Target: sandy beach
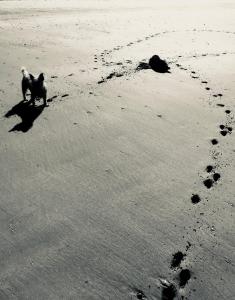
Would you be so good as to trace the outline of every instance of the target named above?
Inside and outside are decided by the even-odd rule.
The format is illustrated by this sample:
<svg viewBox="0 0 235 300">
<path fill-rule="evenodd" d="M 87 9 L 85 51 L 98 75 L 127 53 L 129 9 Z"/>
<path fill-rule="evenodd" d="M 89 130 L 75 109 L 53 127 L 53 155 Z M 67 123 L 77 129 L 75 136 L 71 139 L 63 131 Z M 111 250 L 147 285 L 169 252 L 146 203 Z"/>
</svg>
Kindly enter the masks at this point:
<svg viewBox="0 0 235 300">
<path fill-rule="evenodd" d="M 104 0 L 56 0 L 0 1 L 0 52 L 1 58 L 0 79 L 0 137 L 0 300 L 30 299 L 133 300 L 137 299 L 158 300 L 223 300 L 234 299 L 235 261 L 234 207 L 235 203 L 235 139 L 234 135 L 235 93 L 235 3 L 231 0 L 176 1 L 166 0 L 128 0 L 124 1 Z M 48 106 L 44 107 L 40 99 L 35 106 L 23 101 L 21 89 L 22 65 L 33 74 L 45 73 L 48 91 Z M 141 64 L 146 66 L 153 55 L 159 55 L 170 67 L 170 73 L 159 73 L 149 68 L 137 68 Z"/>
</svg>

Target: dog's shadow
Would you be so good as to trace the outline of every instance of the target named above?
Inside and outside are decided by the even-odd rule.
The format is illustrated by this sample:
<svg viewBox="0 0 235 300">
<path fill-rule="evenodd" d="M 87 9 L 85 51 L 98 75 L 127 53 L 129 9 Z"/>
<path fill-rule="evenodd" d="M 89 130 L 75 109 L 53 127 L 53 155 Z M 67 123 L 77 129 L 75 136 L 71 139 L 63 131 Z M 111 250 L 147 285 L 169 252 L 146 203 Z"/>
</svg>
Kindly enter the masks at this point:
<svg viewBox="0 0 235 300">
<path fill-rule="evenodd" d="M 25 100 L 21 101 L 16 105 L 11 108 L 5 115 L 6 119 L 14 115 L 16 115 L 20 117 L 22 121 L 14 126 L 13 128 L 9 130 L 9 132 L 16 131 L 26 132 L 30 130 L 33 126 L 34 121 L 40 116 L 46 106 L 42 105 L 35 106 L 29 101 L 23 101 Z"/>
</svg>

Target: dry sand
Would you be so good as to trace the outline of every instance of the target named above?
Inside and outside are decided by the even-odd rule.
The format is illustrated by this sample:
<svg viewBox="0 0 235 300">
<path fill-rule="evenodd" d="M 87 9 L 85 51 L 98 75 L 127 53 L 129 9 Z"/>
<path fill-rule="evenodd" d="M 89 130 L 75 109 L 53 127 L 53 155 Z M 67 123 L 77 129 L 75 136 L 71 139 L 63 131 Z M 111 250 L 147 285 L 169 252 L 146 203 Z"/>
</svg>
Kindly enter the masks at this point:
<svg viewBox="0 0 235 300">
<path fill-rule="evenodd" d="M 0 1 L 0 48 L 1 60 L 0 79 L 1 140 L 0 171 L 0 299 L 158 299 L 167 300 L 176 299 L 209 300 L 234 299 L 234 256 L 235 140 L 233 131 L 235 106 L 235 3 L 231 0 L 176 1 L 164 0 L 138 0 L 24 1 Z M 33 73 L 46 72 L 50 106 L 43 109 L 38 101 L 36 109 L 22 102 L 20 68 L 23 64 Z M 147 61 L 155 53 L 166 59 L 171 68 L 171 73 L 161 74 L 148 70 L 135 71 L 140 61 Z M 173 255 L 178 252 L 177 260 L 172 263 Z M 219 143 L 212 146 L 211 139 L 216 139 Z M 213 185 L 208 189 L 203 182 L 213 178 L 205 183 Z"/>
</svg>

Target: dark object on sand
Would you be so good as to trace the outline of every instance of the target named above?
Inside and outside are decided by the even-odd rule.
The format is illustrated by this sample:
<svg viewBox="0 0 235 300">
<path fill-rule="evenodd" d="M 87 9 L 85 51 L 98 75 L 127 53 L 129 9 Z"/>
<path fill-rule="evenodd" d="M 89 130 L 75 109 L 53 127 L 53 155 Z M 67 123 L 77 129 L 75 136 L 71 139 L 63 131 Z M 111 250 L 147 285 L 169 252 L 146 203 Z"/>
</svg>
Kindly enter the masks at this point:
<svg viewBox="0 0 235 300">
<path fill-rule="evenodd" d="M 211 143 L 214 145 L 218 144 L 218 140 L 217 139 L 213 139 L 212 138 Z"/>
<path fill-rule="evenodd" d="M 21 67 L 21 71 L 23 75 L 22 82 L 21 81 L 22 88 L 23 100 L 26 101 L 26 96 L 28 89 L 31 93 L 31 97 L 30 101 L 34 106 L 35 104 L 35 100 L 38 99 L 43 98 L 44 104 L 44 106 L 47 106 L 47 88 L 45 82 L 44 74 L 42 73 L 38 76 L 36 77 L 28 72 L 25 67 Z"/>
<path fill-rule="evenodd" d="M 188 269 L 184 269 L 180 272 L 179 277 L 179 283 L 180 287 L 184 287 L 187 283 L 191 277 L 191 273 Z"/>
<path fill-rule="evenodd" d="M 200 202 L 201 201 L 200 197 L 196 194 L 194 194 L 193 196 L 192 194 L 191 200 L 193 204 L 196 204 Z"/>
<path fill-rule="evenodd" d="M 11 132 L 16 131 L 20 131 L 25 133 L 29 131 L 33 126 L 34 121 L 40 116 L 43 111 L 45 107 L 45 105 L 44 104 L 36 106 L 32 105 L 30 101 L 23 101 L 25 100 L 21 101 L 16 105 L 11 108 L 5 115 L 6 118 L 8 118 L 15 115 L 21 118 L 21 122 L 15 125 L 10 131 Z"/>
<path fill-rule="evenodd" d="M 175 298 L 177 294 L 177 292 L 175 286 L 173 284 L 169 284 L 171 285 L 165 287 L 165 285 L 162 291 L 162 298 L 160 299 L 165 300 L 171 300 L 175 299 Z"/>
<path fill-rule="evenodd" d="M 174 254 L 173 255 L 172 261 L 171 264 L 171 268 L 175 268 L 179 267 L 181 263 L 185 256 L 185 254 L 184 254 L 180 251 L 179 251 Z"/>
<path fill-rule="evenodd" d="M 210 165 L 209 164 L 206 168 L 206 172 L 210 173 L 211 172 L 213 171 L 214 167 Z"/>
<path fill-rule="evenodd" d="M 213 173 L 213 178 L 216 183 L 220 178 L 221 176 L 219 173 L 215 173 L 214 175 Z"/>
<path fill-rule="evenodd" d="M 220 131 L 221 135 L 226 136 L 227 135 L 227 131 L 226 130 L 222 130 Z"/>
<path fill-rule="evenodd" d="M 138 72 L 140 70 L 145 70 L 150 69 L 150 65 L 148 63 L 144 62 L 140 62 L 137 68 Z"/>
<path fill-rule="evenodd" d="M 163 73 L 170 73 L 169 70 L 170 68 L 166 62 L 167 61 L 162 60 L 158 55 L 155 55 L 151 57 L 149 61 L 149 65 L 152 69 L 153 70 L 156 72 Z"/>
<path fill-rule="evenodd" d="M 209 189 L 213 186 L 213 181 L 211 179 L 207 179 L 203 181 L 204 185 Z"/>
</svg>

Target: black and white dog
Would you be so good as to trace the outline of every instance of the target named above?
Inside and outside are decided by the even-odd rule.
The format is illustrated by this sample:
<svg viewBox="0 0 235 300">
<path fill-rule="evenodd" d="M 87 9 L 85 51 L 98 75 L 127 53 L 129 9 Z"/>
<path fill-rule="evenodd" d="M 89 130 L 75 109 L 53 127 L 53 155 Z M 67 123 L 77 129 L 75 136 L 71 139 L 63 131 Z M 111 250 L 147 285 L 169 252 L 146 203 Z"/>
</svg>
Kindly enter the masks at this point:
<svg viewBox="0 0 235 300">
<path fill-rule="evenodd" d="M 42 73 L 37 77 L 34 76 L 27 71 L 25 67 L 23 67 L 22 66 L 21 71 L 23 75 L 22 82 L 22 92 L 24 101 L 26 101 L 26 94 L 28 90 L 31 92 L 31 98 L 30 102 L 32 102 L 34 106 L 35 104 L 35 100 L 38 98 L 42 98 L 46 107 L 47 103 L 47 89 L 45 81 L 44 74 Z"/>
</svg>

